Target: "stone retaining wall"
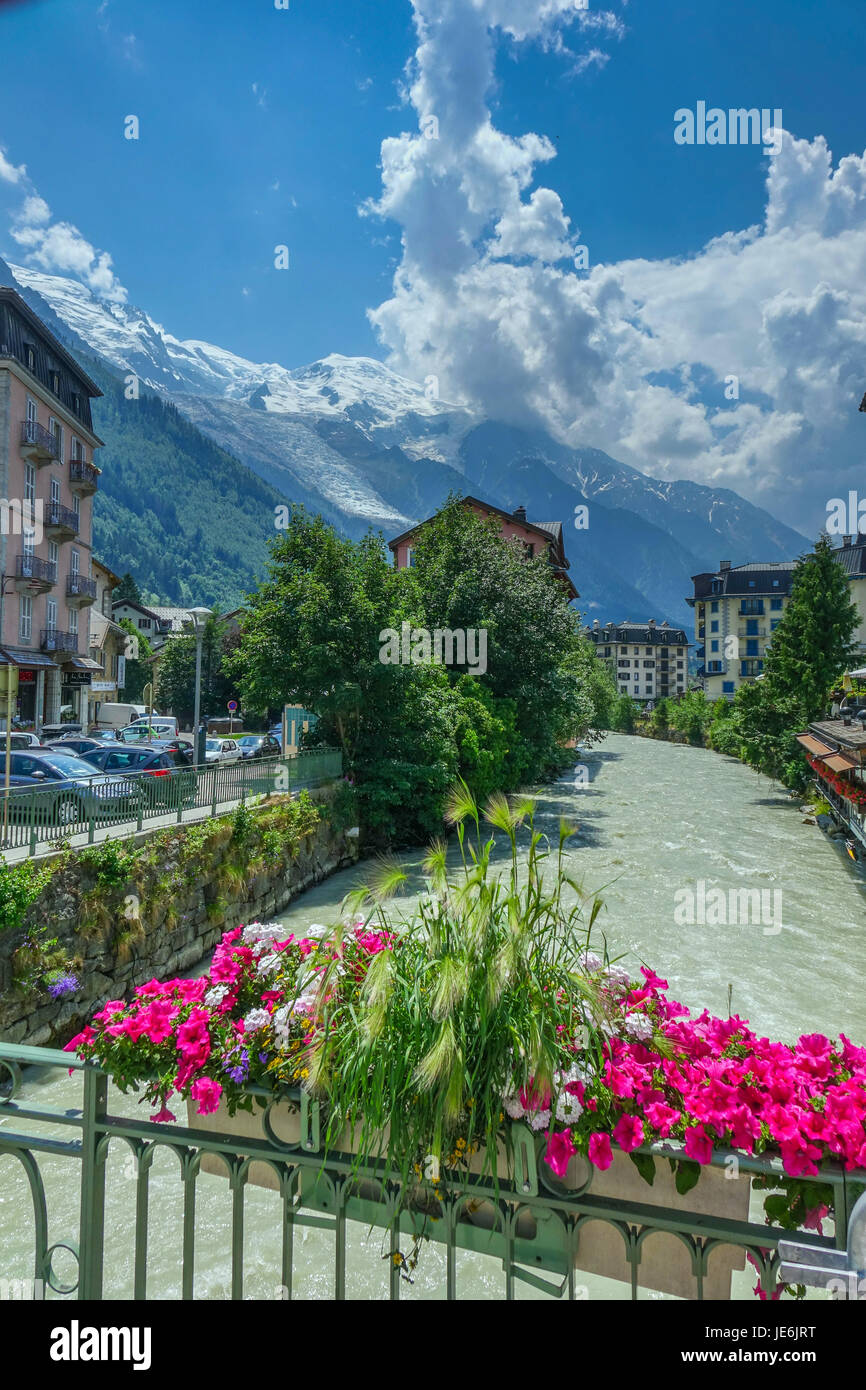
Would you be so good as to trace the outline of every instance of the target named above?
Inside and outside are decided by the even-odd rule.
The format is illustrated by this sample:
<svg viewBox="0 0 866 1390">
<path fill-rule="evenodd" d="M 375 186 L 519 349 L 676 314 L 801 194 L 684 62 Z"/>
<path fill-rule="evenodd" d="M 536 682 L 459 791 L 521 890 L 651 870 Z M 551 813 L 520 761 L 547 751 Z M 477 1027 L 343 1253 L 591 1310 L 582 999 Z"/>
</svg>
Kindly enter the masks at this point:
<svg viewBox="0 0 866 1390">
<path fill-rule="evenodd" d="M 108 999 L 126 997 L 139 984 L 188 972 L 212 950 L 224 932 L 246 922 L 273 919 L 294 898 L 338 870 L 350 866 L 358 860 L 357 830 L 334 830 L 328 819 L 329 792 L 325 789 L 310 794 L 323 815 L 313 832 L 301 839 L 291 862 L 257 875 L 235 901 L 220 890 L 219 875 L 229 853 L 229 840 L 202 864 L 193 884 L 173 897 L 155 894 L 151 903 L 147 890 L 128 904 L 129 917 L 123 914 L 124 890 L 114 893 L 111 916 L 101 930 L 82 925 L 82 900 L 93 894 L 93 881 L 74 853 L 29 909 L 22 928 L 0 934 L 0 1041 L 40 1046 L 59 1046 L 70 1040 Z M 34 927 L 43 927 L 69 958 L 81 963 L 76 972 L 82 987 L 66 999 L 53 1000 L 44 987 L 26 994 L 15 981 L 13 957 Z M 169 858 L 159 865 L 158 878 L 169 879 L 173 866 Z"/>
</svg>

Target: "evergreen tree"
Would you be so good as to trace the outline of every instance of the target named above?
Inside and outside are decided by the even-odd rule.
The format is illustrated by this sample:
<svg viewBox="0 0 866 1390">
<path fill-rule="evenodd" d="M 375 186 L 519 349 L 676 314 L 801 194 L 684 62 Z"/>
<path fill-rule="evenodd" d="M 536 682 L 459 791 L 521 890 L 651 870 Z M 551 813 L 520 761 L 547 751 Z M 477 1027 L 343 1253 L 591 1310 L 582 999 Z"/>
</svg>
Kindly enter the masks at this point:
<svg viewBox="0 0 866 1390">
<path fill-rule="evenodd" d="M 814 719 L 825 711 L 828 693 L 854 659 L 857 650 L 852 641 L 859 619 L 846 574 L 837 561 L 828 535 L 824 532 L 816 542 L 813 553 L 800 559 L 794 571 L 791 597 L 772 639 L 765 663 L 764 683 L 769 697 L 784 701 L 793 699 L 802 711 L 804 723 Z"/>
<path fill-rule="evenodd" d="M 118 585 L 113 591 L 112 600 L 116 602 L 124 600 L 139 603 L 141 602 L 141 595 L 139 587 L 133 575 L 127 571 L 123 576 Z"/>
</svg>

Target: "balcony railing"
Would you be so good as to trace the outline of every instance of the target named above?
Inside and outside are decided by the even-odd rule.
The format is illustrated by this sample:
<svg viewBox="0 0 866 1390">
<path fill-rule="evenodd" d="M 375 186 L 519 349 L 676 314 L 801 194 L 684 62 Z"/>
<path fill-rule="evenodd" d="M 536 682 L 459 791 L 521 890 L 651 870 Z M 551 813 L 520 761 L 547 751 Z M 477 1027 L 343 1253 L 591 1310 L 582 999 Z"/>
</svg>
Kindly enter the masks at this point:
<svg viewBox="0 0 866 1390">
<path fill-rule="evenodd" d="M 40 647 L 43 652 L 55 654 L 64 653 L 77 654 L 79 637 L 77 632 L 65 632 L 54 629 L 46 629 L 41 631 Z"/>
<path fill-rule="evenodd" d="M 89 495 L 96 491 L 98 484 L 99 470 L 91 464 L 82 459 L 71 459 L 69 467 L 70 485 L 73 491 L 81 495 Z"/>
<path fill-rule="evenodd" d="M 80 522 L 79 515 L 75 511 L 56 502 L 49 502 L 45 505 L 44 518 L 44 526 L 47 532 L 53 531 L 67 533 L 73 536 L 78 534 Z"/>
<path fill-rule="evenodd" d="M 96 581 L 79 574 L 70 574 L 67 579 L 66 591 L 67 597 L 77 597 L 91 600 L 95 600 L 97 593 L 97 585 Z"/>
<path fill-rule="evenodd" d="M 33 420 L 23 420 L 21 424 L 21 446 L 36 456 L 46 460 L 60 458 L 60 451 L 58 442 L 54 434 L 44 426 Z"/>
<path fill-rule="evenodd" d="M 16 566 L 16 578 L 41 582 L 48 584 L 55 584 L 57 577 L 57 567 L 56 563 L 31 555 L 24 554 L 17 557 Z"/>
</svg>

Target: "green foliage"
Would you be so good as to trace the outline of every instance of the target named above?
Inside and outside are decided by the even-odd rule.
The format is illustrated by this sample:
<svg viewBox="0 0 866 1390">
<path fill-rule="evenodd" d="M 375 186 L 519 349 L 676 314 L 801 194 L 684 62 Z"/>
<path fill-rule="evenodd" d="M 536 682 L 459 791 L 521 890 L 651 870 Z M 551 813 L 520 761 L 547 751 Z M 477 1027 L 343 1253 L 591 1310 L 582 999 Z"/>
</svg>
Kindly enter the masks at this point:
<svg viewBox="0 0 866 1390">
<path fill-rule="evenodd" d="M 703 744 L 705 732 L 712 718 L 712 709 L 702 690 L 689 690 L 679 699 L 670 704 L 670 725 L 679 732 L 684 733 L 692 744 Z"/>
<path fill-rule="evenodd" d="M 142 696 L 145 686 L 153 680 L 153 669 L 146 659 L 152 655 L 152 646 L 148 638 L 139 630 L 130 618 L 120 619 L 120 626 L 130 635 L 137 639 L 139 656 L 135 659 L 128 659 L 126 663 L 126 673 L 122 699 L 131 703 L 142 703 Z"/>
<path fill-rule="evenodd" d="M 558 848 L 533 831 L 531 801 L 510 807 L 502 796 L 491 800 L 484 817 L 503 834 L 510 861 L 505 869 L 493 858 L 494 835 L 484 836 L 478 809 L 465 784 L 457 784 L 449 798 L 447 817 L 456 827 L 463 868 L 448 876 L 444 845 L 433 843 L 423 864 L 433 889 L 408 922 L 394 920 L 388 902 L 406 881 L 403 869 L 386 860 L 368 888 L 346 900 L 347 919 L 365 909 L 368 921 L 387 933 L 399 929 L 400 949 L 380 951 L 356 997 L 330 986 L 327 972 L 319 989 L 324 1009 L 323 1026 L 308 1054 L 309 1089 L 329 1100 L 326 1144 L 335 1145 L 346 1123 L 361 1123 L 358 1163 L 372 1151 L 382 1130 L 388 1133 L 388 1159 L 404 1181 L 432 1158 L 436 1179 L 440 1168 L 460 1168 L 474 1151 L 485 1146 L 488 1165 L 500 1138 L 510 1142 L 501 1099 L 522 1087 L 548 1091 L 563 1063 L 562 1036 L 584 1026 L 591 1049 L 600 1041 L 595 1021 L 598 993 L 580 963 L 589 936 L 581 898 L 571 890 L 564 867 L 564 848 L 572 830 L 562 826 Z M 517 854 L 518 834 L 524 826 L 530 840 L 526 865 Z M 545 878 L 548 859 L 556 870 Z"/>
<path fill-rule="evenodd" d="M 635 730 L 638 713 L 638 708 L 634 700 L 627 694 L 620 694 L 613 704 L 611 716 L 611 730 L 632 734 Z"/>
<path fill-rule="evenodd" d="M 500 537 L 497 528 L 454 501 L 419 536 L 413 568 L 397 572 L 390 563 L 382 538 L 369 535 L 357 544 L 339 535 L 322 518 L 293 507 L 288 528 L 272 545 L 268 580 L 250 597 L 242 637 L 225 666 L 240 688 L 245 709 L 263 711 L 293 701 L 317 713 L 316 742 L 341 747 L 346 773 L 355 784 L 359 822 L 367 844 L 417 843 L 438 831 L 445 791 L 459 773 L 480 797 L 547 775 L 566 761 L 563 744 L 600 726 L 597 705 L 610 697 L 610 682 L 579 632 L 578 619 L 546 560 L 527 559 L 522 549 Z M 483 630 L 487 635 L 487 670 L 470 674 L 466 667 L 381 661 L 389 630 L 400 633 L 403 622 L 426 629 Z"/>
<path fill-rule="evenodd" d="M 22 926 L 29 907 L 38 898 L 51 877 L 54 868 L 50 865 L 37 865 L 29 860 L 18 864 L 8 864 L 0 862 L 0 932 L 14 930 Z"/>
<path fill-rule="evenodd" d="M 122 577 L 119 583 L 112 593 L 112 602 L 118 602 L 124 600 L 141 603 L 141 593 L 137 582 L 132 574 L 128 570 Z"/>
<path fill-rule="evenodd" d="M 652 712 L 650 722 L 653 729 L 658 733 L 663 735 L 668 729 L 670 716 L 670 702 L 665 698 L 661 698 L 657 702 Z"/>
<path fill-rule="evenodd" d="M 160 660 L 157 681 L 156 700 L 159 705 L 174 712 L 178 718 L 191 726 L 194 717 L 195 700 L 196 641 L 194 634 L 173 636 L 165 647 Z M 237 641 L 215 617 L 207 621 L 202 639 L 201 694 L 201 715 L 225 714 L 228 701 L 237 697 L 236 688 L 227 672 L 227 659 L 234 650 Z"/>
<path fill-rule="evenodd" d="M 134 848 L 127 844 L 118 840 L 108 839 L 100 844 L 80 851 L 77 857 L 79 864 L 92 874 L 98 887 L 103 888 L 117 887 L 128 883 L 137 861 L 137 856 Z"/>
</svg>

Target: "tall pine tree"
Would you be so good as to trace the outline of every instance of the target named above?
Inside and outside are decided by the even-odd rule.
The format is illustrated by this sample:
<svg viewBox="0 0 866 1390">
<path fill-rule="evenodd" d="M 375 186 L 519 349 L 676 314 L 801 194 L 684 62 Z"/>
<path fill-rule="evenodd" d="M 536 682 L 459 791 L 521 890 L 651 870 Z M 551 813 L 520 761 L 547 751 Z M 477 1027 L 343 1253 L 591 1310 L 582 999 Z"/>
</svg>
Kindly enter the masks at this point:
<svg viewBox="0 0 866 1390">
<path fill-rule="evenodd" d="M 857 606 L 852 600 L 847 576 L 837 561 L 828 535 L 822 532 L 812 554 L 801 558 L 794 572 L 790 601 L 774 634 L 766 659 L 764 685 L 768 694 L 782 701 L 793 700 L 802 711 L 804 722 L 815 719 L 825 712 L 828 694 L 854 659 L 857 651 L 852 639 L 859 622 Z"/>
</svg>

